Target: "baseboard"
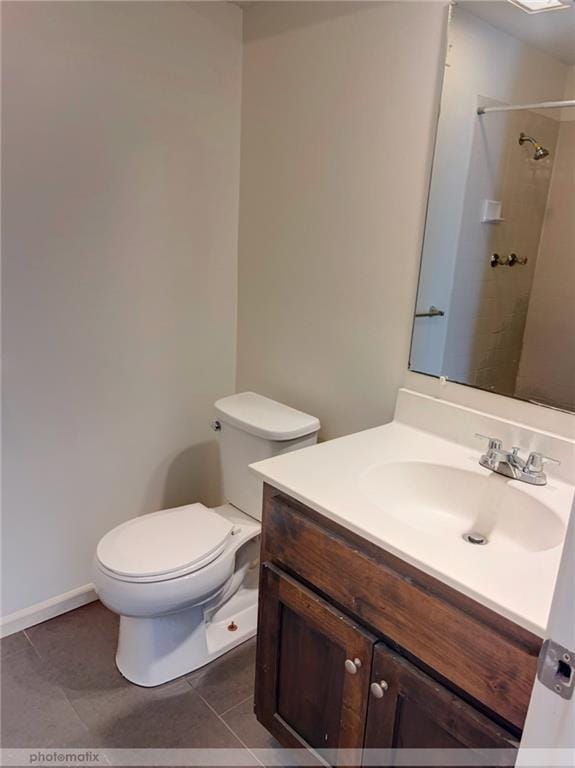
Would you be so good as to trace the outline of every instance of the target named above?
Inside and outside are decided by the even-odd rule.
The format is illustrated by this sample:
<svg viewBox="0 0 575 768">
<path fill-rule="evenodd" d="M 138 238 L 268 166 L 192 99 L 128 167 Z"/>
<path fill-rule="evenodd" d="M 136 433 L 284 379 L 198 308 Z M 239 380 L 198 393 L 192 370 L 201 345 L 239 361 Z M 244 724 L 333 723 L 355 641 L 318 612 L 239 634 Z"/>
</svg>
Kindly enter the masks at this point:
<svg viewBox="0 0 575 768">
<path fill-rule="evenodd" d="M 0 619 L 0 637 L 4 637 L 28 628 L 98 599 L 92 584 L 88 584 L 67 592 L 8 615 Z"/>
</svg>

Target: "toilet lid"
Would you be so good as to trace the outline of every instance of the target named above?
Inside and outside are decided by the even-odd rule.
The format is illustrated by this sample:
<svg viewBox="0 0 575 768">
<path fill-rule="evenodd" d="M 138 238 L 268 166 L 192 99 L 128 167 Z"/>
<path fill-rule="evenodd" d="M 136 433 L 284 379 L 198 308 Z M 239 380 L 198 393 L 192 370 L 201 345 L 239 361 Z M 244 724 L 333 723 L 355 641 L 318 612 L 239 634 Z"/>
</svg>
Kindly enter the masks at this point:
<svg viewBox="0 0 575 768">
<path fill-rule="evenodd" d="M 219 556 L 225 547 L 234 527 L 230 521 L 199 503 L 162 511 L 134 518 L 115 528 L 103 537 L 97 548 L 97 558 L 105 568 L 125 577 L 165 577 L 172 572 L 188 573 L 203 567 Z"/>
</svg>

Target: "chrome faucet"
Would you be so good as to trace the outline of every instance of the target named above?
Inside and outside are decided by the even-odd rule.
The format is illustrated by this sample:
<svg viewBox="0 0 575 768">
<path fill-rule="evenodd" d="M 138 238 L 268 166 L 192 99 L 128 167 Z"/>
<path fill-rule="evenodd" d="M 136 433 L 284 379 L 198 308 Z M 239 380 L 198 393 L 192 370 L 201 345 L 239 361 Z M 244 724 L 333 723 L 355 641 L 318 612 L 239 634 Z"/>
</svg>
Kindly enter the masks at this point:
<svg viewBox="0 0 575 768">
<path fill-rule="evenodd" d="M 480 457 L 479 464 L 492 471 L 510 478 L 531 484 L 540 486 L 547 484 L 547 477 L 543 470 L 544 463 L 560 464 L 559 460 L 546 456 L 539 452 L 531 452 L 525 461 L 519 455 L 520 448 L 515 446 L 509 451 L 505 450 L 500 439 L 476 433 L 476 437 L 484 439 L 488 441 L 487 451 Z"/>
</svg>

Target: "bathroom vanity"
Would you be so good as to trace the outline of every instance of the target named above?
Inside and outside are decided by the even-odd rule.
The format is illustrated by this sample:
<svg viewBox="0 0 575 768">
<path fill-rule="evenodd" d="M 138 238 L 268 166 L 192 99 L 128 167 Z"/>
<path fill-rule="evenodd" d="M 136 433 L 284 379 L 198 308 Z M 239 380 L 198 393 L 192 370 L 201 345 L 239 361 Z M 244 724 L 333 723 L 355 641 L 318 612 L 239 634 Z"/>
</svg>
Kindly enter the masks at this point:
<svg viewBox="0 0 575 768">
<path fill-rule="evenodd" d="M 554 478 L 546 489 L 524 489 L 479 467 L 478 454 L 462 445 L 404 423 L 425 406 L 441 432 L 458 419 L 445 419 L 444 403 L 422 401 L 419 395 L 401 391 L 394 423 L 255 465 L 255 470 L 265 481 L 264 491 L 255 711 L 260 722 L 286 747 L 311 747 L 316 750 L 344 749 L 428 748 L 516 749 L 529 703 L 562 541 L 561 537 L 573 487 Z M 465 540 L 464 531 L 475 526 L 486 536 L 487 546 L 474 546 Z M 380 506 L 374 503 L 373 473 L 385 478 Z M 450 415 L 473 420 L 479 416 L 461 409 Z M 480 519 L 486 507 L 492 509 L 488 521 Z M 510 426 L 492 424 L 500 433 Z"/>
<path fill-rule="evenodd" d="M 311 510 L 270 486 L 265 486 L 256 700 L 257 717 L 284 746 L 311 746 L 315 748 L 456 747 L 513 748 L 525 718 L 541 643 L 539 638 Z"/>
</svg>

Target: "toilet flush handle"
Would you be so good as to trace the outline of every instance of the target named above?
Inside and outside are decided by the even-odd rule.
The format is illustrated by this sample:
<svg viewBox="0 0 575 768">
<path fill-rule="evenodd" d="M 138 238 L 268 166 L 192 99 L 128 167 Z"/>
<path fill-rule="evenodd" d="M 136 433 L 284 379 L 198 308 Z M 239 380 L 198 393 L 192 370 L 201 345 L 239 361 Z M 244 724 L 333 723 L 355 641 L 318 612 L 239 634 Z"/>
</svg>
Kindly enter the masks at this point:
<svg viewBox="0 0 575 768">
<path fill-rule="evenodd" d="M 217 420 L 213 420 L 210 424 L 211 428 L 216 432 L 221 431 L 221 423 Z"/>
</svg>

